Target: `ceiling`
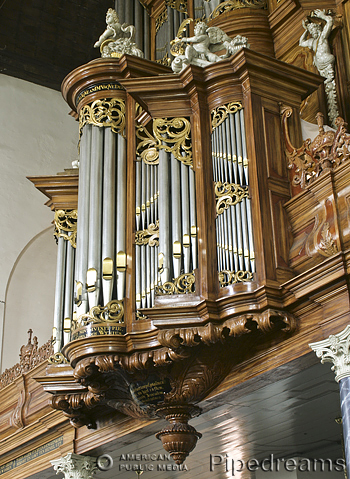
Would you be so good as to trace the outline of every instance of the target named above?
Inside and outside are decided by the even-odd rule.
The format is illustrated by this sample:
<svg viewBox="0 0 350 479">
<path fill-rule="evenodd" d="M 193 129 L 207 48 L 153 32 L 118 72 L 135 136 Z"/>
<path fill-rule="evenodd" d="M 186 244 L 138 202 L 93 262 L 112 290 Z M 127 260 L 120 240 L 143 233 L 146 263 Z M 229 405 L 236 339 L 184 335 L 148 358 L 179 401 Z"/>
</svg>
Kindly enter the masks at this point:
<svg viewBox="0 0 350 479">
<path fill-rule="evenodd" d="M 341 435 L 341 426 L 334 421 L 340 414 L 339 389 L 329 365 L 313 364 L 305 369 L 291 375 L 291 371 L 317 361 L 312 353 L 307 357 L 260 376 L 202 403 L 204 413 L 190 422 L 204 436 L 198 441 L 197 446 L 186 461 L 188 472 L 157 470 L 158 465 L 162 466 L 169 463 L 160 460 L 153 462 L 154 470 L 145 472 L 141 477 L 145 479 L 168 479 L 175 478 L 208 479 L 212 478 L 225 479 L 233 477 L 231 469 L 225 473 L 225 465 L 215 467 L 214 472 L 210 472 L 210 454 L 229 454 L 229 461 L 233 460 L 256 458 L 261 461 L 273 454 L 275 458 L 288 458 L 293 457 L 317 459 L 333 459 L 342 458 Z M 120 466 L 126 468 L 126 464 L 138 464 L 140 461 L 119 460 L 123 454 L 164 454 L 161 444 L 153 435 L 166 424 L 162 422 L 157 422 L 138 431 L 101 446 L 88 453 L 93 456 L 108 454 L 112 456 L 115 465 L 108 471 L 97 473 L 95 477 L 99 479 L 132 479 L 137 477 L 136 472 L 120 470 Z M 52 469 L 30 477 L 30 479 L 55 479 Z M 255 475 L 243 470 L 238 476 L 242 479 L 252 479 Z M 149 465 L 153 461 L 142 461 L 140 463 Z M 335 477 L 342 478 L 343 474 L 335 473 Z"/>
<path fill-rule="evenodd" d="M 92 47 L 94 43 L 105 29 L 105 13 L 109 7 L 114 7 L 115 0 L 0 0 L 0 73 L 5 74 L 58 90 L 64 77 L 73 69 L 99 56 L 99 50 Z"/>
</svg>

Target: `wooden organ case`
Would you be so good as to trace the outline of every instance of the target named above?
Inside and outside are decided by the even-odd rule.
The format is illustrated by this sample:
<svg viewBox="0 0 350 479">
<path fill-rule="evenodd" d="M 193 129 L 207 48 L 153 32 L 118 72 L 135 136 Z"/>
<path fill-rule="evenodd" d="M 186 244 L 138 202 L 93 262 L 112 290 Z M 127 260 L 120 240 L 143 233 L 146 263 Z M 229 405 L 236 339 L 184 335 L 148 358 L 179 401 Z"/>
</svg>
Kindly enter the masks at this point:
<svg viewBox="0 0 350 479">
<path fill-rule="evenodd" d="M 171 423 L 156 435 L 177 463 L 183 463 L 201 435 L 187 422 L 200 412 L 199 403 L 222 383 L 234 367 L 277 344 L 290 341 L 300 330 L 295 305 L 297 301 L 284 286 L 296 275 L 290 267 L 289 256 L 293 241 L 284 206 L 291 198 L 289 176 L 285 157 L 280 112 L 282 104 L 291 107 L 290 129 L 294 143 L 301 143 L 299 112 L 301 101 L 322 83 L 322 77 L 245 48 L 234 56 L 203 68 L 189 64 L 180 74 L 173 74 L 169 68 L 144 59 L 128 56 L 95 60 L 74 70 L 63 82 L 62 92 L 80 124 L 80 158 L 76 248 L 71 248 L 70 233 L 56 225 L 62 264 L 55 320 L 56 336 L 55 353 L 44 377 L 38 379 L 51 395 L 52 406 L 64 412 L 75 426 L 87 425 L 91 427 L 116 410 L 136 418 L 165 418 Z M 76 220 L 69 204 L 65 207 L 61 203 L 53 209 Z"/>
</svg>

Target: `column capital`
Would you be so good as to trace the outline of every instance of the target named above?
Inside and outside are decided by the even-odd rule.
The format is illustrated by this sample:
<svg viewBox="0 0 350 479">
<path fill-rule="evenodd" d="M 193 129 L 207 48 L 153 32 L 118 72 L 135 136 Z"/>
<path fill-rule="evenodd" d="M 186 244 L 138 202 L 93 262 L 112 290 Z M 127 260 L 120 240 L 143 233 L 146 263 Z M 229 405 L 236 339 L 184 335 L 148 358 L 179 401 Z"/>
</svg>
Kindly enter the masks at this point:
<svg viewBox="0 0 350 479">
<path fill-rule="evenodd" d="M 309 344 L 309 347 L 315 351 L 317 357 L 321 359 L 321 363 L 330 362 L 334 365 L 330 368 L 335 374 L 335 379 L 337 382 L 346 377 L 350 377 L 350 324 L 342 331 L 334 335 L 330 335 L 327 339 L 317 342 Z"/>
<path fill-rule="evenodd" d="M 53 467 L 56 472 L 56 474 L 60 473 L 64 473 L 64 479 L 91 479 L 97 470 L 96 459 L 95 457 L 85 456 L 70 453 L 66 455 L 66 456 L 56 460 L 50 461 Z"/>
</svg>

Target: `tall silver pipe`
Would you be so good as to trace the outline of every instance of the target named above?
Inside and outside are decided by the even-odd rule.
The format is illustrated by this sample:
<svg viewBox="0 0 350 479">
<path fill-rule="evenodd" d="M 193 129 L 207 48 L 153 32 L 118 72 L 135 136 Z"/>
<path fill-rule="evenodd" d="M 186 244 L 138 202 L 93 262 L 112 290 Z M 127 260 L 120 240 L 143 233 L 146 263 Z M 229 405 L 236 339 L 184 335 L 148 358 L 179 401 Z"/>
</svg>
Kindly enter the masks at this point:
<svg viewBox="0 0 350 479">
<path fill-rule="evenodd" d="M 134 16 L 133 25 L 136 25 L 136 33 L 135 37 L 136 43 L 142 51 L 143 49 L 143 8 L 139 2 L 140 1 L 136 1 L 134 6 L 135 12 L 134 10 L 135 15 Z"/>
<path fill-rule="evenodd" d="M 156 280 L 156 273 L 155 269 L 156 263 L 156 247 L 154 246 L 150 247 L 151 253 L 151 262 L 150 269 L 151 275 L 150 296 L 150 307 L 153 307 L 154 305 L 155 286 Z"/>
<path fill-rule="evenodd" d="M 146 250 L 146 293 L 147 301 L 146 303 L 147 307 L 151 307 L 151 273 L 152 269 L 151 256 L 151 247 L 148 245 L 145 246 Z"/>
<path fill-rule="evenodd" d="M 146 253 L 145 248 L 143 245 L 141 248 L 141 307 L 144 308 L 146 307 L 146 292 L 147 288 L 146 279 Z"/>
<path fill-rule="evenodd" d="M 189 194 L 190 202 L 189 200 L 190 208 L 190 215 L 191 237 L 191 242 L 192 264 L 192 268 L 195 269 L 197 268 L 197 230 L 196 207 L 196 202 L 195 179 L 195 174 L 192 168 L 189 168 L 188 172 L 189 174 Z"/>
<path fill-rule="evenodd" d="M 142 229 L 141 222 L 141 191 L 142 187 L 141 180 L 141 162 L 142 160 L 136 162 L 136 229 L 137 231 L 141 229 Z"/>
<path fill-rule="evenodd" d="M 155 223 L 154 208 L 154 199 L 155 189 L 154 184 L 155 186 L 154 179 L 154 166 L 150 165 L 149 164 L 149 168 L 150 188 L 150 199 L 149 197 L 150 205 L 150 223 Z"/>
<path fill-rule="evenodd" d="M 141 229 L 147 229 L 146 213 L 147 191 L 146 192 L 147 186 L 147 166 L 142 160 L 141 165 Z"/>
<path fill-rule="evenodd" d="M 89 215 L 89 234 L 88 257 L 88 270 L 93 269 L 97 271 L 96 283 L 94 287 L 90 287 L 88 291 L 89 309 L 98 305 L 100 292 L 101 280 L 101 241 L 102 223 L 101 219 L 102 205 L 102 182 L 103 160 L 103 128 L 93 126 L 92 131 L 91 156 L 90 194 Z"/>
<path fill-rule="evenodd" d="M 170 223 L 169 214 L 170 208 L 169 167 L 170 155 L 165 152 L 164 149 L 160 149 L 159 154 L 159 174 L 158 178 L 159 184 L 159 256 L 159 263 L 161 282 L 163 283 L 170 280 L 170 249 L 169 245 L 170 229 Z"/>
<path fill-rule="evenodd" d="M 190 206 L 189 183 L 189 167 L 182 163 L 180 164 L 181 172 L 181 192 L 182 224 L 182 235 L 183 253 L 184 263 L 183 267 L 184 269 L 184 273 L 191 273 L 191 260 L 190 239 L 191 235 L 190 226 Z"/>
<path fill-rule="evenodd" d="M 70 327 L 72 318 L 73 310 L 73 288 L 74 282 L 74 260 L 75 252 L 73 247 L 68 240 L 66 242 L 66 260 L 65 277 L 64 300 L 63 331 L 64 329 L 63 340 L 65 345 L 70 339 Z M 67 234 L 71 237 L 72 232 Z"/>
<path fill-rule="evenodd" d="M 56 274 L 55 297 L 54 316 L 54 325 L 56 337 L 56 340 L 54 344 L 54 352 L 60 352 L 62 345 L 63 319 L 64 292 L 65 282 L 66 254 L 66 242 L 63 237 L 59 237 L 58 240 L 57 261 Z"/>
<path fill-rule="evenodd" d="M 141 293 L 142 289 L 141 280 L 141 271 L 143 267 L 141 263 L 141 250 L 145 247 L 138 245 L 136 245 L 135 250 L 135 266 L 136 288 L 136 309 L 141 308 Z"/>
<path fill-rule="evenodd" d="M 106 262 L 109 267 L 109 274 L 103 270 L 102 282 L 103 296 L 103 302 L 105 306 L 112 298 L 113 284 L 114 280 L 113 273 L 113 266 L 115 255 L 115 167 L 116 145 L 116 134 L 109 128 L 104 128 L 104 153 L 103 176 L 103 208 L 102 231 L 102 258 L 103 264 L 102 268 L 106 270 Z"/>
<path fill-rule="evenodd" d="M 181 273 L 181 269 L 183 249 L 181 234 L 181 203 L 182 193 L 180 183 L 180 167 L 181 163 L 171 153 L 171 200 L 172 210 L 171 214 L 172 222 L 172 235 L 173 257 L 173 267 L 174 277 L 177 278 Z"/>
<path fill-rule="evenodd" d="M 116 214 L 117 218 L 116 225 L 116 243 L 117 265 L 117 299 L 122 300 L 125 295 L 125 280 L 126 258 L 126 239 L 125 235 L 126 225 L 126 140 L 120 135 L 118 135 L 117 156 L 117 184 L 116 199 L 117 209 Z"/>
<path fill-rule="evenodd" d="M 147 180 L 146 181 L 146 227 L 148 227 L 151 223 L 151 167 L 150 165 L 146 165 Z"/>
<path fill-rule="evenodd" d="M 90 193 L 89 189 L 90 181 L 91 157 L 91 136 L 92 126 L 88 124 L 84 126 L 81 142 L 79 169 L 78 207 L 77 234 L 76 266 L 75 269 L 75 280 L 82 285 L 82 293 L 81 297 L 77 297 L 77 284 L 75 296 L 77 303 L 76 311 L 78 317 L 88 311 L 88 307 L 87 294 L 85 286 L 86 280 L 88 252 L 89 234 L 89 209 Z"/>
</svg>

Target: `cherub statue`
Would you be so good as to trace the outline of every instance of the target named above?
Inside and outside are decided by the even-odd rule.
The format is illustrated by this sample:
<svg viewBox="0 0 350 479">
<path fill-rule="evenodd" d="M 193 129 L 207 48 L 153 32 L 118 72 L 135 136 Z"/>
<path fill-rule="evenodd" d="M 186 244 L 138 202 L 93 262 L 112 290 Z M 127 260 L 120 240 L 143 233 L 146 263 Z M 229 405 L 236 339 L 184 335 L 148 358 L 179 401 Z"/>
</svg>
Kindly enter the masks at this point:
<svg viewBox="0 0 350 479">
<path fill-rule="evenodd" d="M 238 35 L 233 40 L 222 30 L 218 27 L 207 27 L 206 23 L 202 22 L 198 22 L 194 29 L 195 36 L 191 37 L 180 37 L 182 28 L 181 25 L 179 30 L 178 35 L 172 43 L 171 52 L 175 58 L 172 63 L 172 68 L 175 73 L 181 72 L 187 65 L 192 64 L 203 67 L 228 57 L 243 47 L 250 48 L 247 39 Z M 226 50 L 225 54 L 219 57 L 215 52 Z M 180 44 L 187 44 L 185 50 L 181 52 Z"/>
<path fill-rule="evenodd" d="M 320 75 L 325 77 L 325 88 L 327 96 L 329 118 L 334 126 L 335 119 L 339 116 L 336 98 L 336 90 L 334 78 L 335 77 L 334 66 L 335 58 L 331 51 L 328 39 L 332 30 L 334 22 L 332 16 L 324 10 L 316 9 L 311 13 L 309 18 L 303 20 L 302 24 L 305 30 L 301 36 L 299 42 L 300 47 L 306 47 L 314 52 L 314 57 L 313 62 Z M 313 19 L 320 19 L 326 22 L 323 26 L 317 21 L 313 21 Z"/>
<path fill-rule="evenodd" d="M 100 47 L 101 55 L 102 58 L 113 57 L 119 57 L 124 53 L 140 57 L 143 57 L 143 52 L 139 50 L 134 41 L 135 39 L 135 26 L 126 24 L 127 23 L 122 24 L 119 22 L 119 18 L 116 11 L 110 8 L 109 8 L 106 15 L 106 21 L 107 27 L 94 46 L 96 48 Z"/>
</svg>

